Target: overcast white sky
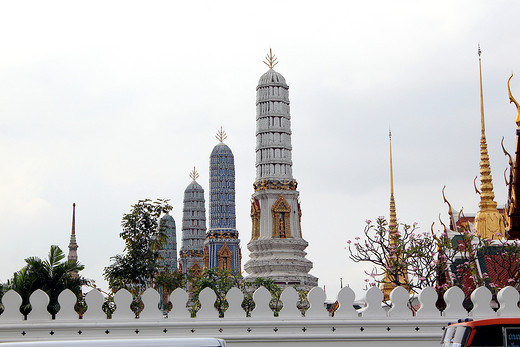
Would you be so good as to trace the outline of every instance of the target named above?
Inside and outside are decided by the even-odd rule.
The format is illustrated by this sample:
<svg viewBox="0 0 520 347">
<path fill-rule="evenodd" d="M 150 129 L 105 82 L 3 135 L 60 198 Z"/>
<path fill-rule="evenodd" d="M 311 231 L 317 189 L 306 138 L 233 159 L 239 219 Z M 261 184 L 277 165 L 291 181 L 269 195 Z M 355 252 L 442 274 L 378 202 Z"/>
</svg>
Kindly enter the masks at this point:
<svg viewBox="0 0 520 347">
<path fill-rule="evenodd" d="M 235 152 L 237 221 L 245 264 L 249 253 L 246 246 L 251 234 L 250 198 L 255 177 L 255 89 L 259 78 L 268 68 L 261 62 L 271 46 L 280 62 L 275 69 L 284 75 L 290 87 L 294 178 L 298 179 L 302 205 L 302 233 L 309 244 L 308 257 L 314 264 L 312 271 L 332 299 L 339 289 L 339 277 L 362 295 L 366 266 L 352 263 L 345 248 L 347 240 L 361 235 L 366 220 L 388 215 L 389 195 L 388 128 L 392 127 L 395 190 L 398 219 L 406 223 L 416 222 L 427 232 L 440 213 L 447 219 L 441 195 L 443 184 L 453 207 L 476 212 L 478 199 L 472 181 L 478 173 L 480 128 L 477 42 L 482 48 L 486 129 L 497 203 L 503 205 L 507 194 L 502 173 L 508 164 L 499 146 L 502 135 L 509 150 L 514 153 L 516 109 L 508 103 L 506 81 L 512 71 L 519 76 L 512 80 L 513 94 L 520 98 L 520 3 L 516 1 L 445 0 L 429 1 L 218 1 L 86 1 L 0 1 L 0 281 L 7 281 L 29 256 L 45 257 L 52 243 L 68 249 L 73 201 L 77 204 L 76 225 L 79 259 L 87 267 L 82 274 L 106 289 L 101 273 L 112 255 L 122 252 L 123 244 L 119 237 L 121 216 L 140 198 L 170 198 L 180 244 L 183 191 L 190 182 L 189 172 L 195 164 L 200 173 L 199 183 L 208 191 L 209 154 L 217 141 L 214 136 L 221 125 L 228 134 L 227 145 Z"/>
</svg>

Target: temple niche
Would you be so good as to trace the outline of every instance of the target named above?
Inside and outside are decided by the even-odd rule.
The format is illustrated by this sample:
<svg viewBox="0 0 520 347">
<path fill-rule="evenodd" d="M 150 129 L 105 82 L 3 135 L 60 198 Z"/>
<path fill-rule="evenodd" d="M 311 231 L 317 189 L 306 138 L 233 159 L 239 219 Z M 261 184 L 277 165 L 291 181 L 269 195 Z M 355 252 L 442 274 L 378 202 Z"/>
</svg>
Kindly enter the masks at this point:
<svg viewBox="0 0 520 347">
<path fill-rule="evenodd" d="M 291 209 L 289 205 L 283 196 L 281 193 L 280 196 L 273 206 L 272 208 L 273 218 L 273 238 L 291 238 L 290 221 L 290 215 Z"/>
</svg>

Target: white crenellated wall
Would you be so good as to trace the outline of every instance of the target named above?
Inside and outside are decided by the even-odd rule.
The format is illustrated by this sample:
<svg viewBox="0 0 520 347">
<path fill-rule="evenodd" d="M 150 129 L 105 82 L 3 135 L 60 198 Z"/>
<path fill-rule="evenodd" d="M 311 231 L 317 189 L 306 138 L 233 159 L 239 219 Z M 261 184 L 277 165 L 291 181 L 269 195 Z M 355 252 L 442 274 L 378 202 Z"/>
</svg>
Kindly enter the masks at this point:
<svg viewBox="0 0 520 347">
<path fill-rule="evenodd" d="M 382 307 L 383 293 L 374 286 L 365 293 L 365 307 L 356 311 L 353 306 L 355 294 L 350 288 L 342 288 L 337 297 L 340 306 L 332 318 L 324 308 L 325 294 L 321 288 L 315 287 L 307 294 L 310 306 L 304 317 L 297 308 L 298 294 L 292 287 L 285 288 L 281 296 L 283 307 L 277 318 L 269 307 L 271 294 L 262 286 L 252 295 L 256 306 L 248 318 L 241 306 L 244 294 L 236 288 L 232 288 L 227 295 L 229 306 L 223 318 L 218 318 L 218 313 L 214 306 L 217 295 L 208 287 L 199 294 L 201 307 L 195 318 L 191 318 L 187 307 L 188 295 L 183 289 L 176 289 L 170 296 L 173 308 L 166 319 L 158 308 L 159 296 L 155 290 L 149 288 L 142 296 L 144 308 L 138 320 L 130 309 L 132 295 L 124 289 L 116 293 L 114 299 L 117 306 L 111 320 L 107 318 L 101 307 L 104 301 L 102 294 L 95 290 L 90 291 L 85 298 L 88 308 L 81 320 L 73 309 L 77 299 L 69 289 L 61 293 L 58 300 L 61 308 L 53 321 L 46 308 L 49 302 L 48 295 L 39 289 L 30 296 L 32 310 L 25 321 L 19 310 L 22 300 L 15 291 L 6 292 L 2 300 L 5 310 L 0 316 L 0 342 L 13 341 L 125 338 L 164 337 L 216 337 L 225 339 L 230 346 L 257 346 L 271 344 L 286 346 L 350 346 L 362 344 L 366 346 L 438 346 L 445 324 L 466 318 L 520 317 L 519 292 L 512 287 L 503 288 L 496 296 L 501 307 L 495 312 L 490 305 L 492 295 L 486 287 L 480 287 L 470 295 L 475 308 L 468 313 L 461 304 L 465 296 L 459 287 L 450 288 L 444 296 L 447 307 L 441 315 L 435 306 L 437 295 L 433 288 L 426 288 L 418 296 L 420 307 L 415 315 L 408 307 L 409 293 L 402 287 L 395 288 L 390 296 L 392 304 L 388 311 Z"/>
</svg>

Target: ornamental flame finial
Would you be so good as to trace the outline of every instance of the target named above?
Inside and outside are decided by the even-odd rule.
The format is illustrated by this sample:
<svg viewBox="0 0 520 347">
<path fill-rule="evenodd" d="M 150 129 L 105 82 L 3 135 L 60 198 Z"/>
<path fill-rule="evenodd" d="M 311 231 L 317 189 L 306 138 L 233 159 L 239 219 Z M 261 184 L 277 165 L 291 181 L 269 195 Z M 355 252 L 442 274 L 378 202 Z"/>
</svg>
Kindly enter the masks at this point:
<svg viewBox="0 0 520 347">
<path fill-rule="evenodd" d="M 198 172 L 196 171 L 195 167 L 195 165 L 193 169 L 190 173 L 190 178 L 194 179 L 193 180 L 193 181 L 197 181 L 196 180 L 199 176 Z"/>
<path fill-rule="evenodd" d="M 224 130 L 223 132 L 222 126 L 221 126 L 220 130 L 217 132 L 216 137 L 220 142 L 223 142 L 227 137 L 227 135 Z"/>
<path fill-rule="evenodd" d="M 265 60 L 264 63 L 271 69 L 273 69 L 278 63 L 276 56 L 272 54 L 272 50 L 271 47 L 269 53 L 266 57 L 267 63 Z"/>
</svg>

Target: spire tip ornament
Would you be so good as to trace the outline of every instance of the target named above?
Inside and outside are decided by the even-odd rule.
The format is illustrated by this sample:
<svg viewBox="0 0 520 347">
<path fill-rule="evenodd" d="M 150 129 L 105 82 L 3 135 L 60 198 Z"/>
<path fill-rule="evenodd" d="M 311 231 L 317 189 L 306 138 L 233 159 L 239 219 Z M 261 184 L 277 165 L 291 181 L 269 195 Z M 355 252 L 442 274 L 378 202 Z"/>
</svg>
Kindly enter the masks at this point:
<svg viewBox="0 0 520 347">
<path fill-rule="evenodd" d="M 268 62 L 264 61 L 264 65 L 265 64 L 271 69 L 273 69 L 278 63 L 277 58 L 276 56 L 272 54 L 272 49 L 270 48 L 269 54 L 265 57 L 267 61 Z"/>
<path fill-rule="evenodd" d="M 189 175 L 192 180 L 195 181 L 198 179 L 199 175 L 195 168 L 195 165 L 192 171 L 191 171 Z"/>
<path fill-rule="evenodd" d="M 222 142 L 227 138 L 227 134 L 223 130 L 222 125 L 220 129 L 217 133 L 215 137 L 221 142 Z"/>
</svg>

